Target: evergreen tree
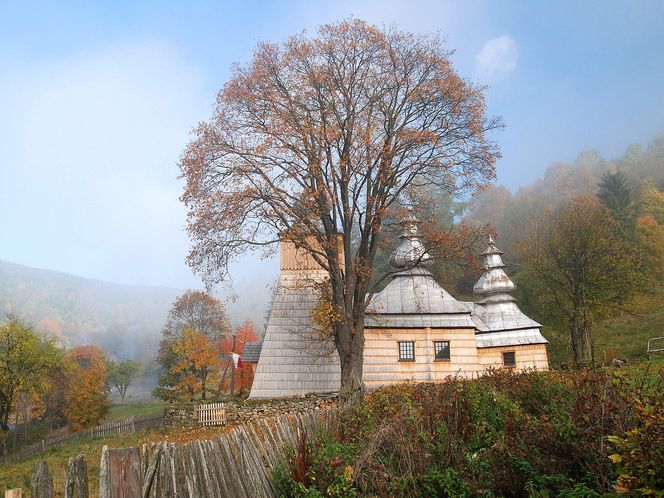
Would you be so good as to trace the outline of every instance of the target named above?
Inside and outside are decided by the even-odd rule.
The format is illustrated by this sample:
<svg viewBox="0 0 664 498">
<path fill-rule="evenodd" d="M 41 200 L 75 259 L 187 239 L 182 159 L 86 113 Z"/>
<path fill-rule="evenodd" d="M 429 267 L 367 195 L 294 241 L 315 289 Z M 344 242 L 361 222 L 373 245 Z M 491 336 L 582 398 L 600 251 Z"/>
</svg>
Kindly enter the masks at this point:
<svg viewBox="0 0 664 498">
<path fill-rule="evenodd" d="M 613 174 L 606 172 L 598 186 L 599 188 L 597 195 L 604 205 L 610 209 L 613 215 L 624 227 L 627 226 L 630 219 L 630 207 L 632 200 L 631 191 L 626 178 L 622 172 L 618 171 Z"/>
</svg>

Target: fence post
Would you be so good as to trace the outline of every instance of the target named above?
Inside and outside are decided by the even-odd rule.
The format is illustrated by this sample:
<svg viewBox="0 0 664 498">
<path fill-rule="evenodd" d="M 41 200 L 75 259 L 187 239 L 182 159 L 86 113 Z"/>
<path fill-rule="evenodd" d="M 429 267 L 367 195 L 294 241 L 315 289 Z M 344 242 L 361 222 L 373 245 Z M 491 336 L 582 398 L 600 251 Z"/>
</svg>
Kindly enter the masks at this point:
<svg viewBox="0 0 664 498">
<path fill-rule="evenodd" d="M 105 445 L 102 451 L 99 488 L 100 490 L 100 498 L 133 497 L 141 497 L 141 470 L 140 453 L 137 447 L 128 448 L 110 449 Z"/>
<path fill-rule="evenodd" d="M 31 478 L 31 496 L 34 498 L 53 498 L 54 494 L 53 489 L 53 479 L 49 471 L 46 461 L 40 459 L 36 465 Z"/>
<path fill-rule="evenodd" d="M 84 455 L 78 455 L 77 457 L 69 459 L 66 476 L 66 481 L 64 494 L 64 498 L 89 498 L 88 475 L 87 467 Z"/>
</svg>

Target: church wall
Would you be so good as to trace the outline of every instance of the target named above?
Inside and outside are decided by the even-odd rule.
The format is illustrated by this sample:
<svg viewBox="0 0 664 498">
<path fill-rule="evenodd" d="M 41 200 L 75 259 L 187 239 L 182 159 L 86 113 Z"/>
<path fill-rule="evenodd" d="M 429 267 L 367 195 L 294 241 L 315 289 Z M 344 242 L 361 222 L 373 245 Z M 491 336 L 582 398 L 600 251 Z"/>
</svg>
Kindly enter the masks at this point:
<svg viewBox="0 0 664 498">
<path fill-rule="evenodd" d="M 324 270 L 316 261 L 312 255 L 305 249 L 301 247 L 297 249 L 293 242 L 283 240 L 280 244 L 280 270 L 285 271 L 318 270 Z M 338 239 L 338 248 L 339 258 L 343 268 L 343 240 L 340 235 Z M 309 243 L 313 246 L 319 246 L 311 237 Z"/>
<path fill-rule="evenodd" d="M 478 354 L 479 362 L 483 369 L 494 368 L 503 368 L 503 360 L 502 353 L 507 352 L 514 351 L 516 363 L 515 370 L 527 369 L 548 370 L 548 360 L 546 348 L 546 344 L 531 344 L 533 345 L 510 346 L 487 348 L 482 348 L 478 349 Z"/>
<path fill-rule="evenodd" d="M 368 390 L 372 390 L 384 385 L 407 381 L 441 381 L 452 376 L 472 377 L 481 369 L 478 360 L 474 329 L 426 329 L 365 329 L 365 338 L 363 380 Z M 415 341 L 415 361 L 399 361 L 398 341 Z M 450 361 L 434 360 L 434 341 L 450 341 Z"/>
</svg>

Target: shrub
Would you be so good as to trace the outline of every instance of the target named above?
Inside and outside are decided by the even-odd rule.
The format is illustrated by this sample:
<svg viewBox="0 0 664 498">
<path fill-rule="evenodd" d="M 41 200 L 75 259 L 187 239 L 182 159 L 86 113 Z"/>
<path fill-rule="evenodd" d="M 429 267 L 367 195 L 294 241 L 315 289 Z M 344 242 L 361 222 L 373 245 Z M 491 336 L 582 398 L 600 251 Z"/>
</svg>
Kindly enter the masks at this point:
<svg viewBox="0 0 664 498">
<path fill-rule="evenodd" d="M 387 497 L 408 496 L 536 496 L 589 497 L 613 491 L 652 492 L 663 487 L 661 479 L 664 411 L 661 404 L 661 371 L 658 375 L 606 370 L 581 370 L 572 372 L 495 372 L 473 381 L 457 379 L 437 384 L 400 384 L 381 389 L 367 396 L 363 403 L 340 412 L 339 420 L 328 432 L 320 434 L 307 448 L 298 447 L 299 456 L 291 458 L 288 479 L 281 478 L 289 487 L 285 496 L 368 496 Z M 302 462 L 306 462 L 307 472 L 302 472 Z"/>
</svg>

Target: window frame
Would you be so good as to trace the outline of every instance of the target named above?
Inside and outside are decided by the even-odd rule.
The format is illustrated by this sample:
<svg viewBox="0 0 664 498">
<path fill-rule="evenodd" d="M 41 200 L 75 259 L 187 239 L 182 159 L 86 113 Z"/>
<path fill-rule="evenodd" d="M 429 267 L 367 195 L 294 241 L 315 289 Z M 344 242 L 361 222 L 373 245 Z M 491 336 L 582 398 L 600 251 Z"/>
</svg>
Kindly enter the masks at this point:
<svg viewBox="0 0 664 498">
<path fill-rule="evenodd" d="M 509 369 L 516 368 L 516 352 L 517 351 L 514 350 L 510 351 L 502 351 L 502 364 L 503 368 L 507 368 Z M 506 361 L 506 355 L 510 355 L 511 354 L 513 358 L 513 363 L 511 364 L 507 364 Z"/>
<path fill-rule="evenodd" d="M 416 362 L 415 347 L 415 341 L 397 341 L 398 351 L 398 362 Z M 411 345 L 412 358 L 405 358 L 402 356 L 402 352 L 408 352 L 407 349 L 402 349 L 402 345 L 407 345 Z"/>
<path fill-rule="evenodd" d="M 449 340 L 435 340 L 433 341 L 434 345 L 434 361 L 441 362 L 450 362 L 451 360 L 451 345 Z M 438 344 L 440 344 L 443 343 L 447 344 L 447 357 L 445 358 L 438 358 L 436 349 Z"/>
</svg>

